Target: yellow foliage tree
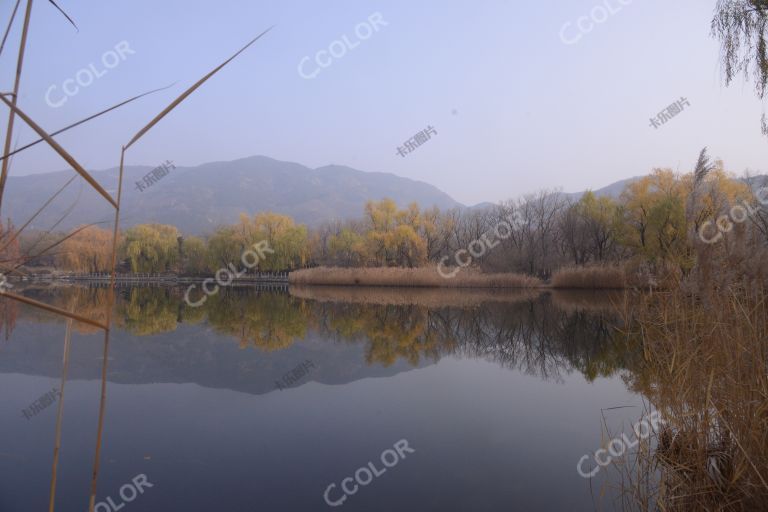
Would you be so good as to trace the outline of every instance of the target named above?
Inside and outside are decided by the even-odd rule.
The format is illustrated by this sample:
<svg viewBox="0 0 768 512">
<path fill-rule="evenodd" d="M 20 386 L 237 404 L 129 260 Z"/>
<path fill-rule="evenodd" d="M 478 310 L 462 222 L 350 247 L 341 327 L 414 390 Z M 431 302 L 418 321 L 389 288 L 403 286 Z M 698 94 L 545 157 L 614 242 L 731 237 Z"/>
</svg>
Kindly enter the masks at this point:
<svg viewBox="0 0 768 512">
<path fill-rule="evenodd" d="M 328 247 L 331 257 L 337 262 L 344 266 L 357 266 L 362 264 L 366 261 L 367 257 L 365 238 L 349 228 L 345 228 L 337 235 L 333 235 L 329 238 Z"/>
<path fill-rule="evenodd" d="M 384 199 L 378 202 L 369 201 L 365 208 L 367 227 L 366 240 L 369 255 L 375 264 L 381 266 L 401 266 L 414 267 L 419 266 L 426 262 L 427 252 L 427 243 L 418 233 L 421 222 L 421 216 L 417 204 L 412 204 L 405 210 L 398 210 L 394 201 L 390 199 Z"/>
<path fill-rule="evenodd" d="M 180 234 L 177 228 L 171 225 L 153 224 L 141 224 L 126 230 L 122 252 L 129 261 L 133 272 L 161 272 L 173 270 L 178 261 L 179 251 L 179 240 Z"/>
<path fill-rule="evenodd" d="M 56 257 L 56 264 L 66 270 L 78 272 L 108 272 L 111 268 L 112 231 L 94 226 L 89 226 L 73 235 L 61 244 L 61 251 Z"/>
</svg>

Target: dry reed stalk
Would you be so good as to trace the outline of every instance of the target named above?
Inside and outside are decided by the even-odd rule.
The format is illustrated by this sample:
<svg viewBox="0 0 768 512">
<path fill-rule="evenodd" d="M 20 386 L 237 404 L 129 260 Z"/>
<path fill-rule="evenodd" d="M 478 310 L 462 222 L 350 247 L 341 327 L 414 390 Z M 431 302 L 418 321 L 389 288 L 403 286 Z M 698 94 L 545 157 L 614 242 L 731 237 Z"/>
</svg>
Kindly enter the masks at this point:
<svg viewBox="0 0 768 512">
<path fill-rule="evenodd" d="M 78 233 L 90 227 L 104 223 L 102 222 L 98 222 L 78 227 L 72 232 L 48 246 L 44 249 L 29 258 L 28 253 L 24 255 L 24 258 L 12 268 L 12 272 L 16 270 L 30 261 L 32 261 L 44 254 L 48 253 L 51 249 L 61 244 L 74 236 Z M 8 260 L 0 260 L 0 263 L 6 263 Z"/>
<path fill-rule="evenodd" d="M 3 155 L 8 155 L 11 149 L 11 145 L 15 116 L 16 115 L 15 108 L 17 102 L 23 65 L 33 0 L 27 0 L 27 4 L 18 54 L 15 79 L 11 105 L 12 105 L 8 120 L 6 137 L 4 146 Z M 3 159 L 0 173 L 0 210 L 1 212 L 2 200 L 9 169 L 9 159 Z M 3 100 L 6 101 L 4 96 L 0 95 Z"/>
<path fill-rule="evenodd" d="M 2 52 L 5 46 L 6 41 L 9 34 L 17 13 L 19 5 L 21 0 L 16 0 L 16 2 L 10 18 L 5 32 L 1 42 L 0 43 L 0 55 L 2 55 Z"/>
<path fill-rule="evenodd" d="M 662 413 L 667 425 L 658 435 L 656 452 L 638 457 L 638 467 L 657 470 L 661 480 L 651 490 L 659 509 L 672 511 L 717 510 L 737 511 L 768 510 L 768 343 L 768 308 L 765 291 L 735 287 L 705 296 L 686 295 L 680 292 L 656 293 L 642 301 L 636 311 L 630 313 L 637 321 L 636 342 L 642 344 L 645 357 L 641 368 L 633 369 L 637 386 Z"/>
<path fill-rule="evenodd" d="M 52 472 L 50 489 L 49 512 L 54 512 L 56 487 L 58 472 L 58 464 L 61 445 L 61 436 L 63 415 L 65 387 L 68 374 L 73 321 L 70 317 L 66 323 L 62 374 L 60 383 L 59 400 L 56 423 Z M 70 306 L 70 310 L 74 309 Z"/>
<path fill-rule="evenodd" d="M 22 303 L 68 318 L 74 319 L 80 322 L 88 324 L 103 330 L 107 330 L 107 325 L 98 322 L 68 311 L 21 295 L 6 291 L 2 293 L 2 297 L 9 298 Z"/>
<path fill-rule="evenodd" d="M 177 106 L 180 104 L 205 82 L 264 35 L 271 30 L 272 26 L 253 39 L 233 55 L 202 78 L 185 91 L 156 116 L 145 126 L 137 132 L 127 145 L 122 148 L 120 161 L 117 200 L 115 204 L 115 215 L 112 245 L 112 268 L 109 288 L 110 292 L 107 304 L 107 319 L 106 323 L 108 327 L 105 332 L 100 405 L 96 445 L 89 503 L 89 512 L 94 512 L 97 489 L 97 479 L 100 466 L 100 459 L 106 398 L 106 381 L 110 334 L 111 319 L 114 305 L 116 274 L 117 243 L 119 230 L 120 208 L 124 170 L 125 154 L 128 149 Z M 53 140 L 46 140 L 52 145 Z"/>
<path fill-rule="evenodd" d="M 53 0 L 49 0 L 49 2 L 72 24 L 75 29 L 79 32 L 79 29 L 75 23 L 65 11 Z"/>
<path fill-rule="evenodd" d="M 104 325 L 59 308 L 12 293 L 3 293 L 6 297 L 73 319 L 101 328 L 105 331 L 101 381 L 101 392 L 96 444 L 89 502 L 89 512 L 94 511 L 101 450 L 106 400 L 106 383 L 110 333 L 116 276 L 116 260 L 125 154 L 126 150 L 205 82 L 270 30 L 266 30 L 253 39 L 233 55 L 202 78 L 176 99 L 136 134 L 122 150 L 120 163 L 117 200 L 113 199 L 89 173 L 59 144 L 16 105 L 18 94 L 32 4 L 32 0 L 28 0 L 17 65 L 16 79 L 11 101 L 0 93 L 0 99 L 10 108 L 8 127 L 0 176 L 0 205 L 3 196 L 10 160 L 10 147 L 14 120 L 17 115 L 29 126 L 99 193 L 115 208 L 115 214 L 112 247 L 112 263 L 109 298 L 106 302 L 106 321 Z M 58 133 L 94 118 L 118 106 L 116 106 L 86 119 L 57 132 Z M 48 0 L 55 6 L 74 24 L 70 18 L 52 0 Z M 49 250 L 63 240 L 45 249 Z"/>
<path fill-rule="evenodd" d="M 143 97 L 172 87 L 174 84 L 171 85 L 145 92 L 98 112 L 58 130 L 50 134 L 50 137 L 54 137 L 69 130 L 101 116 L 130 103 Z M 12 151 L 6 155 L 0 156 L 0 160 L 3 160 L 45 141 L 45 138 L 40 138 L 36 140 Z"/>
<path fill-rule="evenodd" d="M 124 148 L 125 151 L 136 142 L 156 124 L 204 83 L 259 39 L 275 27 L 271 27 L 266 30 L 254 38 L 229 58 L 199 80 L 172 102 L 135 135 Z"/>
<path fill-rule="evenodd" d="M 117 207 L 116 202 L 90 174 L 61 146 L 48 134 L 28 116 L 12 102 L 6 99 L 4 95 L 0 94 L 0 98 L 11 110 L 14 113 L 24 120 L 26 124 L 48 143 L 49 146 L 53 149 L 101 195 L 114 207 Z M 1 200 L 4 187 L 3 178 L 0 177 L 0 198 Z M 4 159 L 3 164 L 4 173 L 7 167 L 8 159 Z M 10 150 L 9 146 L 3 154 L 8 154 Z"/>
<path fill-rule="evenodd" d="M 73 175 L 70 179 L 51 196 L 20 228 L 14 232 L 12 237 L 0 249 L 1 254 L 12 242 L 16 240 L 21 233 L 54 199 L 73 182 L 77 175 Z M 1 241 L 4 237 L 3 235 L 0 239 Z"/>
</svg>

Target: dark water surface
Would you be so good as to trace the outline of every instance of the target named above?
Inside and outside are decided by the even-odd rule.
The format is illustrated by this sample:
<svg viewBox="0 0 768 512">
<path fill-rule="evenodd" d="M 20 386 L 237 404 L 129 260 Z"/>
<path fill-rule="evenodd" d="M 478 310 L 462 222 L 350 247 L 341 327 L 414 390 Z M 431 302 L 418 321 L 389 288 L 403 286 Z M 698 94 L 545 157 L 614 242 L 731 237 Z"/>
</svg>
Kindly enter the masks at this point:
<svg viewBox="0 0 768 512">
<path fill-rule="evenodd" d="M 311 289 L 284 291 L 227 290 L 197 309 L 186 306 L 175 288 L 120 289 L 109 350 L 101 450 L 96 493 L 97 512 L 192 511 L 550 511 L 614 510 L 614 493 L 607 468 L 590 481 L 577 474 L 578 459 L 600 448 L 603 418 L 616 429 L 642 415 L 642 396 L 630 390 L 632 360 L 636 357 L 615 329 L 619 324 L 607 295 L 495 294 L 468 291 L 350 290 Z M 66 321 L 35 309 L 5 302 L 2 311 L 4 337 L 0 344 L 0 511 L 48 511 L 59 416 L 61 412 L 60 450 L 56 464 L 55 510 L 83 512 L 88 509 L 97 443 L 104 337 L 96 328 L 75 323 L 68 357 L 64 366 Z M 26 295 L 103 321 L 105 290 L 55 287 L 25 290 Z M 62 391 L 62 370 L 67 371 L 62 397 L 31 415 L 31 404 L 52 390 Z M 347 480 L 345 488 L 356 491 L 345 498 L 342 481 L 357 474 L 366 486 Z M 143 474 L 148 484 L 130 482 Z"/>
</svg>

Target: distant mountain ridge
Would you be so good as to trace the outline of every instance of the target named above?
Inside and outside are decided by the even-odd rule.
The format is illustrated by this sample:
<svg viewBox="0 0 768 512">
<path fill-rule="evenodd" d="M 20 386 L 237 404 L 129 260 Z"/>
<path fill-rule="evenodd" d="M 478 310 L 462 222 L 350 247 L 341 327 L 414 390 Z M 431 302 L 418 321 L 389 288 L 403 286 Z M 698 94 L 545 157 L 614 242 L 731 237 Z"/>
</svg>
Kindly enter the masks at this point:
<svg viewBox="0 0 768 512">
<path fill-rule="evenodd" d="M 467 208 L 433 185 L 388 173 L 362 171 L 339 165 L 332 165 L 312 169 L 297 163 L 279 161 L 261 155 L 227 162 L 213 162 L 194 167 L 179 167 L 142 192 L 134 184 L 153 168 L 146 166 L 127 166 L 125 170 L 121 226 L 126 227 L 143 223 L 159 223 L 176 225 L 184 234 L 206 235 L 219 226 L 236 222 L 241 214 L 268 211 L 289 215 L 298 222 L 313 227 L 327 221 L 361 218 L 366 201 L 390 197 L 402 208 L 415 201 L 423 208 L 436 206 L 443 210 L 454 208 L 478 210 L 492 206 L 488 201 Z M 57 230 L 68 230 L 78 225 L 100 222 L 105 226 L 111 225 L 114 213 L 106 201 L 78 177 L 30 225 L 30 229 L 48 229 L 55 224 Z M 17 226 L 25 222 L 61 187 L 74 175 L 74 171 L 68 170 L 9 178 L 3 212 L 4 219 L 10 217 Z M 92 172 L 93 177 L 112 195 L 116 196 L 118 168 Z M 617 199 L 626 186 L 640 178 L 635 176 L 592 191 L 599 196 L 607 196 Z M 583 192 L 562 194 L 576 202 Z M 766 176 L 757 176 L 750 181 L 752 185 L 765 182 Z"/>
<path fill-rule="evenodd" d="M 327 221 L 361 217 L 366 201 L 392 197 L 402 208 L 413 201 L 426 208 L 434 205 L 444 209 L 464 206 L 432 185 L 387 173 L 359 171 L 348 167 L 333 165 L 312 169 L 296 163 L 284 162 L 261 156 L 257 156 L 228 162 L 213 162 L 194 167 L 179 167 L 142 192 L 134 184 L 153 168 L 144 166 L 126 166 L 123 190 L 122 223 L 123 227 L 152 222 L 176 225 L 184 234 L 203 234 L 212 232 L 218 225 L 236 223 L 240 213 L 271 211 L 292 216 L 297 222 L 313 226 Z M 78 225 L 100 221 L 111 221 L 113 211 L 104 199 L 78 178 L 36 219 L 31 228 L 44 229 L 60 221 L 58 229 L 66 230 Z M 8 178 L 8 198 L 4 203 L 3 217 L 9 217 L 18 225 L 26 220 L 73 175 L 73 170 Z M 119 169 L 91 172 L 95 179 L 115 197 Z M 70 208 L 71 212 L 60 222 Z"/>
<path fill-rule="evenodd" d="M 598 197 L 609 197 L 615 200 L 618 200 L 621 194 L 628 185 L 642 179 L 642 177 L 633 177 L 627 179 L 621 180 L 599 189 L 593 190 L 591 191 Z M 573 193 L 566 193 L 565 195 L 574 201 L 578 201 L 583 196 L 586 191 Z"/>
<path fill-rule="evenodd" d="M 617 201 L 627 186 L 642 179 L 643 177 L 639 176 L 618 181 L 600 189 L 591 190 L 597 197 L 609 197 Z M 758 175 L 747 178 L 737 178 L 737 180 L 746 184 L 754 191 L 761 187 L 768 186 L 768 175 Z M 577 201 L 582 197 L 585 192 L 563 194 L 572 200 Z"/>
</svg>

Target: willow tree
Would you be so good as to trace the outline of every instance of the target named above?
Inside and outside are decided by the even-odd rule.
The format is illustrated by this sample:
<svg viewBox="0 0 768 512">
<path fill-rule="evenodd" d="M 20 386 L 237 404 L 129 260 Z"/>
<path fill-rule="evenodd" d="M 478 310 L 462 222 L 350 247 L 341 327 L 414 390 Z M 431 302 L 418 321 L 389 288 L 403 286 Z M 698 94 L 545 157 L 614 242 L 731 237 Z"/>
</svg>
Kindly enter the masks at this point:
<svg viewBox="0 0 768 512">
<path fill-rule="evenodd" d="M 133 272 L 162 272 L 172 270 L 178 261 L 179 251 L 178 242 L 179 232 L 175 226 L 157 224 L 141 224 L 126 230 L 123 248 L 123 253 L 130 263 Z"/>
<path fill-rule="evenodd" d="M 194 274 L 200 274 L 204 273 L 208 270 L 207 259 L 207 248 L 204 240 L 198 237 L 190 236 L 183 239 L 181 243 L 181 267 L 182 271 Z"/>
<path fill-rule="evenodd" d="M 124 321 L 123 327 L 128 332 L 136 336 L 144 336 L 175 331 L 178 325 L 179 308 L 178 300 L 173 297 L 169 290 L 161 290 L 149 288 L 132 288 L 127 299 L 120 302 L 118 310 Z"/>
<path fill-rule="evenodd" d="M 721 59 L 725 82 L 728 86 L 737 76 L 743 74 L 745 79 L 754 81 L 757 96 L 762 100 L 768 89 L 768 45 L 766 41 L 768 34 L 768 0 L 718 0 L 714 17 L 711 24 L 712 35 L 721 42 Z M 768 136 L 768 122 L 764 111 L 762 117 L 762 132 Z"/>
<path fill-rule="evenodd" d="M 366 251 L 365 238 L 350 228 L 343 228 L 339 234 L 330 236 L 328 240 L 328 252 L 333 259 L 334 263 L 343 266 L 360 266 L 365 262 L 366 256 Z"/>
<path fill-rule="evenodd" d="M 626 229 L 623 234 L 623 244 L 653 262 L 660 260 L 671 260 L 677 263 L 686 253 L 685 247 L 688 241 L 685 208 L 687 191 L 678 176 L 671 169 L 655 169 L 651 175 L 643 177 L 627 186 L 621 196 Z"/>
<path fill-rule="evenodd" d="M 404 210 L 399 210 L 393 200 L 384 198 L 381 202 L 370 201 L 365 205 L 366 225 L 366 240 L 369 254 L 379 266 L 402 266 L 413 267 L 421 265 L 426 261 L 427 253 L 426 243 L 418 234 L 421 216 L 417 205 L 413 204 Z"/>
<path fill-rule="evenodd" d="M 270 212 L 256 214 L 250 223 L 256 238 L 252 241 L 266 241 L 273 252 L 265 254 L 265 261 L 259 263 L 260 268 L 270 271 L 298 268 L 304 266 L 309 258 L 308 249 L 308 231 L 305 225 L 297 225 L 291 217 Z"/>
<path fill-rule="evenodd" d="M 238 263 L 245 248 L 244 242 L 239 239 L 236 229 L 232 226 L 221 226 L 208 238 L 207 256 L 207 260 L 209 268 L 227 268 L 228 265 Z"/>
<path fill-rule="evenodd" d="M 231 294 L 218 294 L 206 303 L 209 324 L 217 331 L 240 339 L 240 348 L 253 346 L 265 352 L 282 350 L 305 338 L 311 318 L 311 313 L 297 298 L 286 295 L 273 295 L 249 294 L 236 296 Z"/>
<path fill-rule="evenodd" d="M 208 257 L 212 267 L 233 265 L 237 268 L 242 268 L 242 256 L 245 251 L 250 250 L 257 244 L 265 244 L 257 252 L 260 257 L 255 269 L 266 271 L 274 271 L 298 268 L 305 265 L 309 256 L 308 232 L 306 226 L 296 224 L 291 217 L 268 212 L 251 217 L 242 213 L 239 221 L 236 225 L 220 227 L 208 240 Z"/>
</svg>

